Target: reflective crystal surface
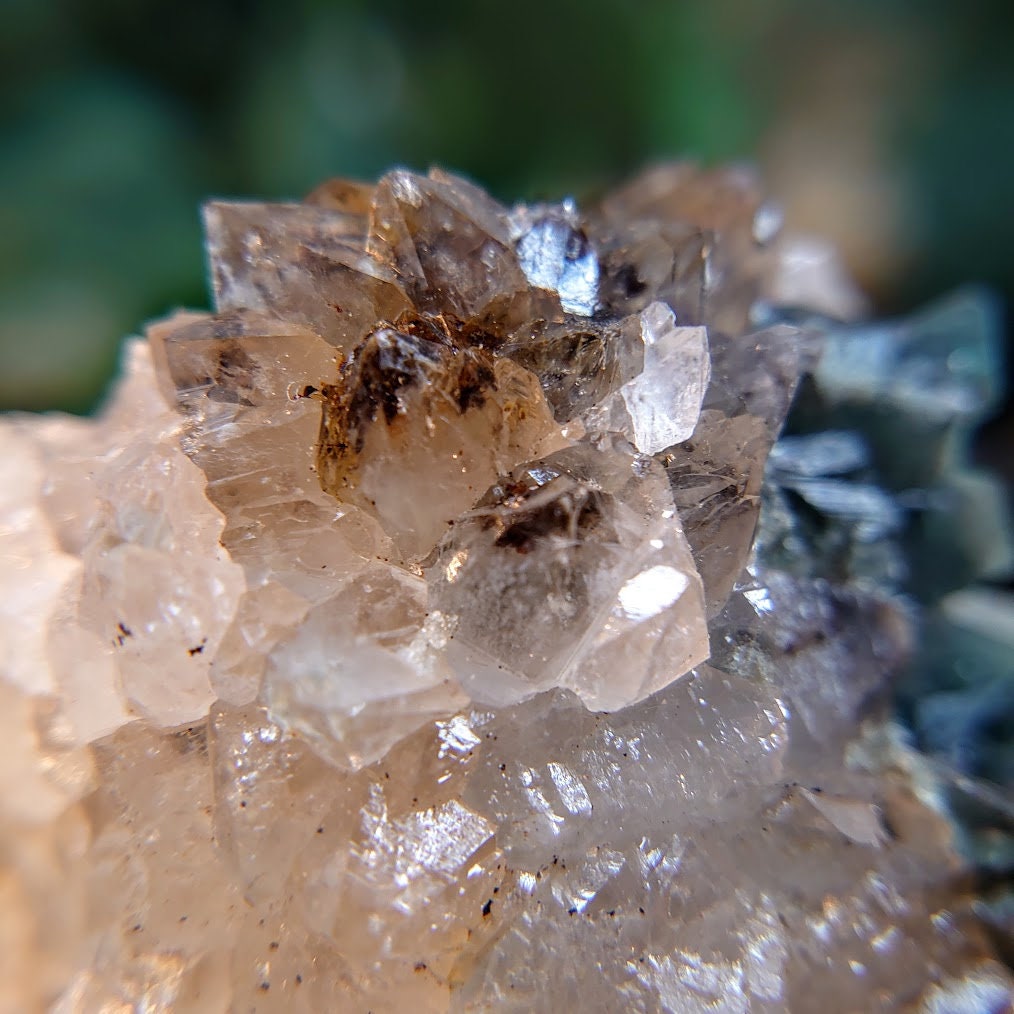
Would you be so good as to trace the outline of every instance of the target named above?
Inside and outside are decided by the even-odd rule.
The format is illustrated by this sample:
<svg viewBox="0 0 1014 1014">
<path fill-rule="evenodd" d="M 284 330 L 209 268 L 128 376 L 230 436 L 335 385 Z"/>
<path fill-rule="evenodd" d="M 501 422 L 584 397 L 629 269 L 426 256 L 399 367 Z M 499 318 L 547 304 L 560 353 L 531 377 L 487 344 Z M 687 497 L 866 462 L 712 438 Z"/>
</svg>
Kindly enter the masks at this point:
<svg viewBox="0 0 1014 1014">
<path fill-rule="evenodd" d="M 990 401 L 988 322 L 973 298 L 905 323 L 845 325 L 821 315 L 856 298 L 829 270 L 805 270 L 750 173 L 678 164 L 654 168 L 597 203 L 503 207 L 468 180 L 396 169 L 375 184 L 330 180 L 297 204 L 210 203 L 204 211 L 214 312 L 176 314 L 127 347 L 123 379 L 96 420 L 14 417 L 0 421 L 0 649 L 0 1011 L 298 1011 L 1003 1011 L 1014 993 L 964 890 L 937 759 L 917 754 L 889 715 L 890 686 L 916 651 L 909 539 L 939 537 L 930 522 L 977 509 L 1000 525 L 954 448 Z M 1004 758 L 960 752 L 1001 691 L 981 688 L 967 709 L 945 696 L 910 706 L 924 746 L 959 760 L 965 781 L 1001 769 Z M 923 437 L 918 458 L 889 469 L 891 439 L 869 422 L 888 407 Z M 1002 569 L 1004 558 L 965 535 L 948 543 L 968 576 Z M 953 596 L 938 606 L 954 639 L 967 617 Z M 791 408 L 792 435 L 775 444 Z"/>
</svg>

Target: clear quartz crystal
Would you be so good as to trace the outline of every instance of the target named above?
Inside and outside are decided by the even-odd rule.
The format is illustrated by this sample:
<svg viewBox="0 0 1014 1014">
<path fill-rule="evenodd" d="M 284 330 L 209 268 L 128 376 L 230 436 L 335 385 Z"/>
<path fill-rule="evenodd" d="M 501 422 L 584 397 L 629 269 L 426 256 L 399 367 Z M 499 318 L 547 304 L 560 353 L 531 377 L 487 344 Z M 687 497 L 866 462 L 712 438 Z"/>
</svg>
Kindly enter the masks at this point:
<svg viewBox="0 0 1014 1014">
<path fill-rule="evenodd" d="M 518 257 L 526 278 L 531 285 L 556 292 L 560 298 L 562 309 L 575 314 L 589 316 L 595 312 L 598 303 L 599 263 L 598 255 L 580 224 L 574 202 L 569 200 L 557 206 L 515 209 L 511 219 Z"/>
<path fill-rule="evenodd" d="M 640 314 L 638 322 L 643 347 L 638 350 L 639 370 L 622 386 L 588 412 L 583 419 L 587 428 L 622 433 L 642 453 L 655 454 L 689 438 L 695 430 L 710 375 L 710 364 L 706 329 L 702 327 L 677 328 L 672 310 L 663 303 L 653 303 Z"/>
<path fill-rule="evenodd" d="M 876 356 L 883 340 L 832 331 L 823 343 L 771 307 L 788 290 L 797 309 L 855 302 L 826 272 L 792 271 L 773 215 L 750 173 L 674 164 L 647 172 L 599 203 L 504 208 L 473 184 L 444 172 L 391 171 L 375 185 L 329 180 L 301 204 L 210 203 L 204 212 L 215 312 L 171 316 L 127 348 L 124 377 L 96 420 L 12 417 L 0 421 L 0 579 L 0 1011 L 660 1011 L 999 1010 L 1012 1001 L 1011 981 L 952 885 L 959 867 L 928 771 L 884 721 L 884 690 L 911 647 L 909 617 L 886 593 L 768 568 L 753 550 L 765 463 L 804 370 L 830 373 L 829 391 L 851 397 L 834 365 Z M 780 505 L 790 494 L 865 535 L 884 515 L 858 477 L 870 452 L 846 432 L 783 444 L 772 464 Z M 888 394 L 912 406 L 931 319 L 891 332 L 897 375 Z M 961 376 L 933 377 L 959 413 L 976 389 Z"/>
</svg>

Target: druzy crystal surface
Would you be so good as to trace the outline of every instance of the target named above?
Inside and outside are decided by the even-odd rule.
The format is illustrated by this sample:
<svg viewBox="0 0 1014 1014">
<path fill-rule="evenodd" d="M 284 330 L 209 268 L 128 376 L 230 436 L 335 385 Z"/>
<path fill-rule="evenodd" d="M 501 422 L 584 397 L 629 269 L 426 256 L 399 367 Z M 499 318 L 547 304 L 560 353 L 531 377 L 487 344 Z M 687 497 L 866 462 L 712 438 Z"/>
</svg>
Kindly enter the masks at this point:
<svg viewBox="0 0 1014 1014">
<path fill-rule="evenodd" d="M 863 477 L 874 452 L 854 424 L 784 439 L 764 468 L 801 382 L 838 407 L 873 397 L 913 405 L 935 367 L 932 430 L 942 440 L 983 401 L 978 376 L 914 327 L 865 331 L 819 315 L 856 301 L 823 250 L 781 239 L 750 175 L 678 164 L 650 171 L 598 203 L 503 207 L 473 184 L 444 173 L 390 172 L 374 186 L 333 180 L 297 204 L 209 203 L 204 212 L 215 312 L 176 314 L 127 347 L 125 376 L 98 420 L 9 418 L 0 426 L 0 530 L 6 562 L 0 620 L 0 1011 L 294 1011 L 1005 1011 L 1012 983 L 971 914 L 933 772 L 886 718 L 887 686 L 912 653 L 912 605 L 897 597 L 904 502 Z"/>
</svg>

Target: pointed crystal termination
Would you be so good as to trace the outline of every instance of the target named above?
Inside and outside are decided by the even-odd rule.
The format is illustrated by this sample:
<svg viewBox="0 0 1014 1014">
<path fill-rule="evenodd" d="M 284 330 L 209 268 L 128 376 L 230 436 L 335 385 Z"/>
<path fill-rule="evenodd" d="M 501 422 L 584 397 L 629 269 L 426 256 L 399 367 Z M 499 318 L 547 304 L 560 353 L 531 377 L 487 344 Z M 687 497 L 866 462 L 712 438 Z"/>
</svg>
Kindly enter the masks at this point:
<svg viewBox="0 0 1014 1014">
<path fill-rule="evenodd" d="M 640 315 L 639 322 L 643 349 L 639 350 L 640 372 L 582 417 L 588 430 L 622 433 L 642 454 L 655 454 L 689 438 L 695 431 L 710 376 L 710 364 L 706 329 L 702 327 L 677 328 L 672 310 L 663 303 L 653 303 Z"/>
<path fill-rule="evenodd" d="M 334 179 L 297 204 L 210 203 L 205 214 L 216 313 L 174 315 L 130 348 L 128 376 L 98 420 L 0 419 L 0 580 L 0 1009 L 15 1011 L 527 1011 L 819 1011 L 831 995 L 842 1010 L 1007 1010 L 1012 981 L 952 891 L 956 864 L 947 826 L 924 802 L 931 776 L 883 720 L 884 690 L 908 651 L 912 628 L 898 603 L 860 583 L 837 585 L 787 502 L 794 497 L 826 532 L 813 544 L 835 552 L 843 529 L 869 536 L 875 506 L 857 477 L 882 451 L 839 432 L 785 442 L 766 481 L 763 538 L 754 544 L 764 465 L 805 366 L 823 399 L 865 417 L 874 393 L 916 417 L 923 390 L 938 407 L 929 424 L 939 439 L 970 422 L 990 363 L 954 354 L 950 329 L 968 309 L 881 332 L 816 328 L 806 308 L 841 303 L 822 273 L 795 272 L 788 287 L 772 215 L 748 173 L 675 165 L 656 168 L 600 203 L 503 207 L 474 185 L 446 173 L 393 170 L 375 185 Z M 796 314 L 772 305 L 775 294 L 792 290 Z"/>
<path fill-rule="evenodd" d="M 658 454 L 669 475 L 673 496 L 706 589 L 709 618 L 716 615 L 731 593 L 750 550 L 761 507 L 760 494 L 766 459 L 788 412 L 797 383 L 801 360 L 801 335 L 795 327 L 780 325 L 733 338 L 711 330 L 709 337 L 711 374 L 700 417 L 690 438 Z"/>
<path fill-rule="evenodd" d="M 380 179 L 373 201 L 366 250 L 379 263 L 391 267 L 418 310 L 438 314 L 451 314 L 465 321 L 476 318 L 502 293 L 510 294 L 526 287 L 527 282 L 513 249 L 507 212 L 478 188 L 442 174 L 425 178 L 399 169 Z"/>
<path fill-rule="evenodd" d="M 592 710 L 611 710 L 650 694 L 707 657 L 708 647 L 700 582 L 679 526 L 658 507 L 670 500 L 661 470 L 648 472 L 616 488 L 615 475 L 597 474 L 600 462 L 594 461 L 591 469 L 575 468 L 571 452 L 563 452 L 507 477 L 447 535 L 429 572 L 432 607 L 456 619 L 454 639 L 446 651 L 452 667 L 471 697 L 484 703 L 509 704 L 556 685 L 572 688 Z M 644 510 L 651 489 L 654 510 Z"/>
</svg>

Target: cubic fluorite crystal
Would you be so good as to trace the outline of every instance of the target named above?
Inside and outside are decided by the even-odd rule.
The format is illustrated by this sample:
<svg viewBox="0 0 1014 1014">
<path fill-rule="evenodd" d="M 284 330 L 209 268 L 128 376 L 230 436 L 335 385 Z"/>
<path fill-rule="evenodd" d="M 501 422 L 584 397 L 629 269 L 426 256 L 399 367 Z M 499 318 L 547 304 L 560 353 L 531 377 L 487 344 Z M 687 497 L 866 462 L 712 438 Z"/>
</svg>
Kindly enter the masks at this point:
<svg viewBox="0 0 1014 1014">
<path fill-rule="evenodd" d="M 773 235 L 773 217 L 749 174 L 676 165 L 654 169 L 588 210 L 571 202 L 506 209 L 466 180 L 394 170 L 373 186 L 333 180 L 300 204 L 211 203 L 204 212 L 216 312 L 175 315 L 128 348 L 125 378 L 99 420 L 9 418 L 1 426 L 0 526 L 5 554 L 0 692 L 0 1009 L 7 1011 L 651 1011 L 1008 1010 L 1012 982 L 970 915 L 931 773 L 884 718 L 885 689 L 910 649 L 910 620 L 888 588 L 821 569 L 824 549 L 806 548 L 788 497 L 830 517 L 847 545 L 868 545 L 898 530 L 898 505 L 878 488 L 840 479 L 868 466 L 870 450 L 851 429 L 792 438 L 773 456 L 763 539 L 753 551 L 766 463 L 803 374 L 845 399 L 849 372 L 838 361 L 869 355 L 911 361 L 906 344 L 830 327 L 809 310 L 856 303 L 825 260 Z M 890 392 L 907 398 L 904 374 Z"/>
</svg>

